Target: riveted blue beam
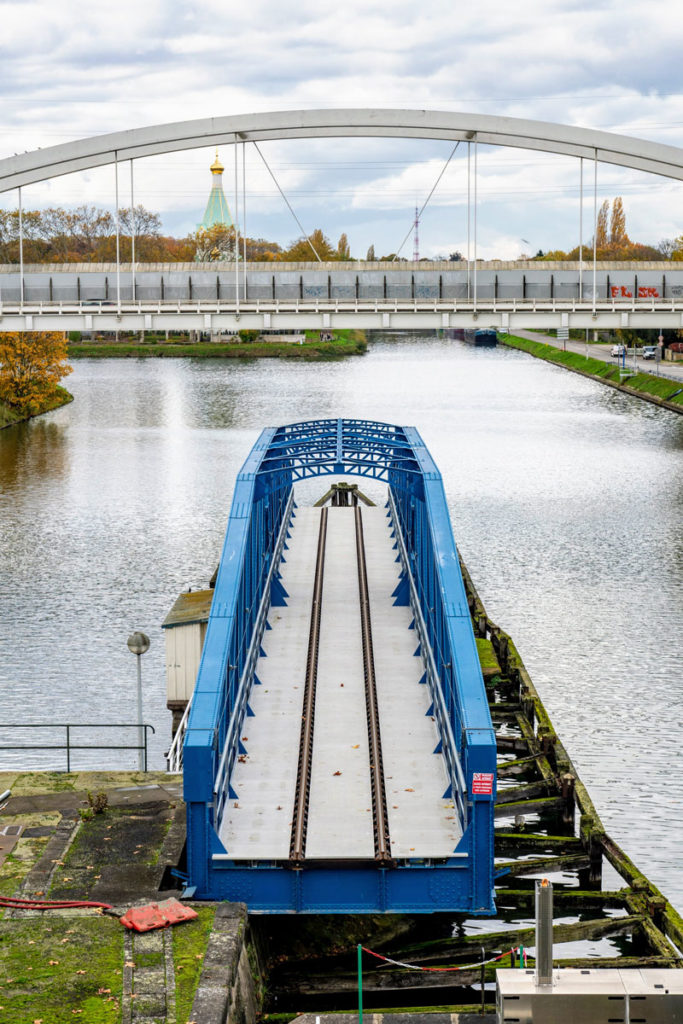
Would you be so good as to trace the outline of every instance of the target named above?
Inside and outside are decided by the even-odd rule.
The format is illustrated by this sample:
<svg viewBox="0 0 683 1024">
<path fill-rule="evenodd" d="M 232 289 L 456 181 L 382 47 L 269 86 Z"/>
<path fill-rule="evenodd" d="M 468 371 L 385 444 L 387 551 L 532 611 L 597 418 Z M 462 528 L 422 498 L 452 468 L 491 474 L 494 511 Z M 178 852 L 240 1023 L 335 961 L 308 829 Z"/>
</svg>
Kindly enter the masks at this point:
<svg viewBox="0 0 683 1024">
<path fill-rule="evenodd" d="M 317 912 L 423 911 L 441 909 L 488 913 L 492 905 L 493 859 L 493 804 L 495 797 L 495 741 L 440 474 L 415 428 L 360 420 L 310 420 L 263 431 L 237 479 L 185 747 L 185 797 L 188 804 L 188 870 L 200 894 L 216 898 L 244 898 L 256 912 L 298 911 Z M 405 559 L 397 599 L 409 603 L 412 584 L 425 624 L 419 656 L 432 658 L 444 727 L 440 742 L 458 761 L 467 786 L 456 802 L 464 831 L 454 861 L 442 866 L 406 864 L 395 869 L 347 867 L 296 871 L 265 864 L 248 867 L 210 858 L 223 852 L 217 833 L 222 802 L 212 800 L 218 761 L 222 763 L 221 794 L 226 794 L 225 765 L 235 762 L 225 736 L 254 622 L 280 528 L 286 532 L 285 509 L 294 480 L 340 473 L 388 481 L 395 504 L 393 532 L 400 531 Z M 490 789 L 472 783 L 476 772 L 493 780 Z M 270 589 L 281 585 L 274 575 Z"/>
</svg>

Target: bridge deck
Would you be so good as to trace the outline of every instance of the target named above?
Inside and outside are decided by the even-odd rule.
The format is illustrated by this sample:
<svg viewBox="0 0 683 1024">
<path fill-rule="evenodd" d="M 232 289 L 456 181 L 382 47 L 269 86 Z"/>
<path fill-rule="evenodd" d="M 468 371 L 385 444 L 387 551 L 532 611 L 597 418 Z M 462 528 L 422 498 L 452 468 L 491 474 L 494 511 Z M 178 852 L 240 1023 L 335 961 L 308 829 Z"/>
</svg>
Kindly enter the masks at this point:
<svg viewBox="0 0 683 1024">
<path fill-rule="evenodd" d="M 375 853 L 355 531 L 353 508 L 330 508 L 328 517 L 319 647 L 306 853 L 307 860 L 372 859 Z M 231 784 L 238 797 L 227 804 L 219 836 L 234 860 L 287 860 L 289 852 L 296 783 L 320 509 L 297 509 L 281 578 L 288 595 L 286 608 L 272 608 L 263 643 L 266 656 L 259 659 L 256 672 L 261 685 L 254 685 L 250 702 L 255 717 L 246 718 L 242 738 L 247 751 L 237 762 Z M 386 797 L 392 857 L 399 858 L 442 858 L 451 855 L 461 835 L 451 800 L 443 799 L 448 783 L 442 756 L 433 753 L 438 743 L 437 727 L 428 713 L 430 701 L 428 687 L 419 684 L 423 663 L 413 655 L 417 644 L 409 608 L 393 606 L 392 592 L 397 584 L 399 568 L 384 510 L 363 509 L 363 520 Z"/>
</svg>

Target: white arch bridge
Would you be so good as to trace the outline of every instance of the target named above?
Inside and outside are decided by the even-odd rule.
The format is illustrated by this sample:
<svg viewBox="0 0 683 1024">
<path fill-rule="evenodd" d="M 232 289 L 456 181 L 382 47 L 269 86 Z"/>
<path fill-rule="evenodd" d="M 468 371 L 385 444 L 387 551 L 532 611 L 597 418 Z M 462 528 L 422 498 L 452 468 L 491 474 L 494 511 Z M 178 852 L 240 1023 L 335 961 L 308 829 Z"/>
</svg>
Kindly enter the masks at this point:
<svg viewBox="0 0 683 1024">
<path fill-rule="evenodd" d="M 593 167 L 593 219 L 597 209 L 597 164 L 608 163 L 683 181 L 683 149 L 621 135 L 571 126 L 498 116 L 438 111 L 387 109 L 339 109 L 286 111 L 201 119 L 101 135 L 0 160 L 0 193 L 18 189 L 20 211 L 23 186 L 109 164 L 113 165 L 117 214 L 119 164 L 131 161 L 131 192 L 135 159 L 216 144 L 243 145 L 264 140 L 334 137 L 394 137 L 461 141 L 474 148 L 473 213 L 474 254 L 464 267 L 451 264 L 325 264 L 277 265 L 239 264 L 150 267 L 143 265 L 28 267 L 23 264 L 0 267 L 0 330 L 63 329 L 154 329 L 183 328 L 206 330 L 360 327 L 395 328 L 493 326 L 505 329 L 524 327 L 683 327 L 683 275 L 676 264 L 603 264 L 593 259 L 574 264 L 484 264 L 476 258 L 477 185 L 476 154 L 478 144 L 506 146 L 573 156 L 580 160 L 582 184 L 584 160 Z"/>
</svg>

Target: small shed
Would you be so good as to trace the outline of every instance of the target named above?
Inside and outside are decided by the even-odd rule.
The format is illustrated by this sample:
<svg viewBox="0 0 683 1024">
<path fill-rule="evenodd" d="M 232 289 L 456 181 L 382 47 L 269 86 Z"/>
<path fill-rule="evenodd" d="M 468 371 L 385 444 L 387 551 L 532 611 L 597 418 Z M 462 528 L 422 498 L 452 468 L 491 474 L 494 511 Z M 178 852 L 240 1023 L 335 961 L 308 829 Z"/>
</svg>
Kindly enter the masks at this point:
<svg viewBox="0 0 683 1024">
<path fill-rule="evenodd" d="M 181 593 L 161 626 L 165 631 L 167 706 L 173 713 L 173 732 L 194 690 L 214 591 L 209 589 Z"/>
</svg>

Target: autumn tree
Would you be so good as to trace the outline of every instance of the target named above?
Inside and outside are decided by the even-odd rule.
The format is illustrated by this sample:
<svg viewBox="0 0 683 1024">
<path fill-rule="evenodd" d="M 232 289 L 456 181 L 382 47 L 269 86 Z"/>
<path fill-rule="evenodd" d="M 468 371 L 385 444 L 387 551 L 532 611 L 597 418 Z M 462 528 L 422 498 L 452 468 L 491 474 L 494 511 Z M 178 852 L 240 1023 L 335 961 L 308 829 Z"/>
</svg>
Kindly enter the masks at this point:
<svg viewBox="0 0 683 1024">
<path fill-rule="evenodd" d="M 605 199 L 598 212 L 595 236 L 595 247 L 599 250 L 605 249 L 608 243 L 609 200 Z"/>
<path fill-rule="evenodd" d="M 38 412 L 55 393 L 60 380 L 73 371 L 67 363 L 67 342 L 64 332 L 12 332 L 0 334 L 0 400 L 21 411 L 31 413 Z"/>
<path fill-rule="evenodd" d="M 612 207 L 610 227 L 610 235 L 609 242 L 611 247 L 618 247 L 623 245 L 629 241 L 626 231 L 625 224 L 625 216 L 622 198 L 619 196 L 613 200 Z"/>
<path fill-rule="evenodd" d="M 280 254 L 279 259 L 283 261 L 296 262 L 308 262 L 316 260 L 316 255 L 323 261 L 331 261 L 337 258 L 337 253 L 320 228 L 314 230 L 310 236 L 297 239 L 284 251 Z"/>
<path fill-rule="evenodd" d="M 369 262 L 373 262 L 376 260 L 374 244 L 371 244 L 368 249 L 366 256 L 366 260 Z"/>
<path fill-rule="evenodd" d="M 350 259 L 350 250 L 348 240 L 346 233 L 342 233 L 339 239 L 337 247 L 337 260 L 346 261 Z"/>
</svg>

